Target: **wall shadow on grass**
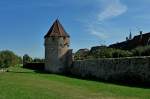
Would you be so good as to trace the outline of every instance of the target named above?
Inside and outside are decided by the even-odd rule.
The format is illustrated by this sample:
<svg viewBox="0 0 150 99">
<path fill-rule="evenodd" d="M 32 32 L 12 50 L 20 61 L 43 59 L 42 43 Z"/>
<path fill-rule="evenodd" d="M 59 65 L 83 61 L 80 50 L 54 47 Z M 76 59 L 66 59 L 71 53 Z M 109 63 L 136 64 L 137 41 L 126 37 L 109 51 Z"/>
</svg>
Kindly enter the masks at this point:
<svg viewBox="0 0 150 99">
<path fill-rule="evenodd" d="M 127 77 L 122 77 L 120 74 L 120 79 L 119 80 L 117 79 L 111 79 L 111 78 L 108 80 L 100 79 L 90 75 L 86 75 L 85 77 L 81 77 L 80 75 L 74 75 L 68 72 L 66 73 L 60 74 L 56 74 L 58 75 L 65 76 L 66 77 L 78 79 L 85 80 L 90 81 L 88 80 L 93 81 L 100 82 L 108 84 L 120 85 L 123 86 L 132 87 L 139 88 L 150 89 L 150 82 L 139 82 L 135 80 L 137 79 L 132 80 L 134 79 L 130 79 L 127 75 Z M 43 71 L 35 70 L 36 73 L 45 74 L 51 74 L 53 73 Z"/>
<path fill-rule="evenodd" d="M 106 80 L 98 78 L 91 76 L 84 77 L 73 75 L 63 75 L 65 76 L 73 78 L 76 78 L 84 80 L 89 80 L 93 81 L 100 82 L 108 84 L 111 84 L 124 86 L 131 87 L 139 88 L 150 89 L 150 82 L 134 82 L 134 80 L 121 80 L 123 79 L 118 80 L 112 79 Z"/>
<path fill-rule="evenodd" d="M 69 72 L 64 72 L 66 73 L 58 74 L 57 75 L 65 76 L 66 77 L 78 79 L 85 80 L 90 81 L 88 80 L 93 81 L 100 82 L 108 84 L 120 85 L 123 86 L 132 87 L 139 88 L 150 89 L 150 82 L 140 82 L 135 79 L 134 80 L 127 76 L 127 77 L 124 76 L 123 78 L 120 74 L 120 79 L 109 78 L 109 80 L 100 79 L 95 77 L 91 75 L 87 75 L 83 77 L 80 75 L 74 75 Z M 45 70 L 34 70 L 34 72 L 23 71 L 19 72 L 21 71 L 6 71 L 11 73 L 26 74 L 32 74 L 36 73 L 41 74 L 52 74 L 52 73 L 44 71 Z M 33 70 L 32 68 L 31 70 Z"/>
</svg>

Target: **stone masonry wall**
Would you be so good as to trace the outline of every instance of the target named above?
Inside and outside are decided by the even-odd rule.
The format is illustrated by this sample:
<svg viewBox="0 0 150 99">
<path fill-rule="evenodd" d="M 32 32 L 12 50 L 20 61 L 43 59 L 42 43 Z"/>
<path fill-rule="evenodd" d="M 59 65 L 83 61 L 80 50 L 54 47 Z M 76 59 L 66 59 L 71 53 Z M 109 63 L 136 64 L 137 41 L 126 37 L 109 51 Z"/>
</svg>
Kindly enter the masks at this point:
<svg viewBox="0 0 150 99">
<path fill-rule="evenodd" d="M 71 73 L 78 76 L 85 77 L 93 77 L 99 79 L 107 80 L 118 81 L 133 82 L 137 82 L 141 83 L 146 82 L 150 82 L 150 57 L 136 57 L 132 58 L 109 58 L 105 59 L 89 60 L 85 60 L 75 61 L 70 69 Z"/>
</svg>

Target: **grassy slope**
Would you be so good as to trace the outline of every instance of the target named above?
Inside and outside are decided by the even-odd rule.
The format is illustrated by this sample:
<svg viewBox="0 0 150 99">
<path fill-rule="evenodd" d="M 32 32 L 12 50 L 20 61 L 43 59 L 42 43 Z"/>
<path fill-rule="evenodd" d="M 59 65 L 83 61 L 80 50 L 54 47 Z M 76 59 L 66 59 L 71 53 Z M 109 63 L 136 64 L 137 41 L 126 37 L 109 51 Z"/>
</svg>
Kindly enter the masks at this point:
<svg viewBox="0 0 150 99">
<path fill-rule="evenodd" d="M 11 68 L 11 72 L 1 73 L 0 74 L 0 99 L 150 99 L 150 89 L 134 88 L 116 85 L 111 84 L 107 84 L 99 82 L 82 80 L 67 77 L 55 75 L 53 74 L 43 74 L 35 73 L 31 70 L 24 69 L 20 68 Z"/>
</svg>

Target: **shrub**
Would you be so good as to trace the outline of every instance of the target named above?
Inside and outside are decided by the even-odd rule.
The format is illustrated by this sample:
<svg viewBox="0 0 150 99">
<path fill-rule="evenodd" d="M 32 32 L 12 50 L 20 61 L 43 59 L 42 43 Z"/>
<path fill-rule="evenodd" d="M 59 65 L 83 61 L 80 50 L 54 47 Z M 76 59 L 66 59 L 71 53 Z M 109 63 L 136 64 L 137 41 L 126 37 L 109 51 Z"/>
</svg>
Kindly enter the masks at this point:
<svg viewBox="0 0 150 99">
<path fill-rule="evenodd" d="M 43 61 L 43 64 L 45 60 L 43 59 L 38 58 L 34 58 L 33 61 L 33 62 L 38 63 L 42 63 Z"/>
<path fill-rule="evenodd" d="M 115 58 L 126 57 L 141 56 L 150 56 L 150 46 L 141 46 L 129 51 L 128 50 L 124 50 L 112 48 L 110 48 L 106 46 L 100 46 L 96 47 L 93 47 L 89 52 L 79 53 L 80 52 L 75 53 L 75 60 L 79 60 L 90 59 L 105 58 Z"/>
<path fill-rule="evenodd" d="M 133 55 L 136 56 L 150 56 L 150 46 L 138 46 L 140 47 L 136 47 L 136 48 L 132 50 Z"/>
<path fill-rule="evenodd" d="M 90 54 L 90 56 L 93 56 L 95 58 L 111 58 L 112 56 L 112 50 L 114 49 L 110 48 L 105 47 L 107 46 L 101 46 L 103 47 L 99 47 L 98 49 L 91 49 Z"/>
<path fill-rule="evenodd" d="M 93 56 L 95 58 L 112 58 L 125 57 L 129 57 L 133 55 L 132 52 L 127 51 L 119 49 L 110 48 L 106 47 L 101 47 L 100 49 L 96 49 L 92 51 L 90 51 L 90 56 Z"/>
<path fill-rule="evenodd" d="M 114 49 L 112 53 L 112 57 L 114 58 L 125 57 L 129 57 L 133 56 L 132 52 L 127 51 L 118 49 Z"/>
<path fill-rule="evenodd" d="M 87 49 L 81 49 L 77 51 L 74 55 L 74 59 L 77 60 L 83 60 L 88 58 L 89 54 L 89 50 Z"/>
</svg>

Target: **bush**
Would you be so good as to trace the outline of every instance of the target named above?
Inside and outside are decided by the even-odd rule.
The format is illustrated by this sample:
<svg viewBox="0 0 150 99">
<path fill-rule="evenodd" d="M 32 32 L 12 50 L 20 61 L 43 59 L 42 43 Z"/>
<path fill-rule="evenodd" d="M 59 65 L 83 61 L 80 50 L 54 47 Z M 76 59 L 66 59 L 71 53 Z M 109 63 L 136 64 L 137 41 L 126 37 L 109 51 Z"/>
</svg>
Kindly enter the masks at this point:
<svg viewBox="0 0 150 99">
<path fill-rule="evenodd" d="M 11 66 L 15 66 L 15 65 L 23 63 L 22 62 L 22 61 L 21 57 L 17 56 L 16 54 L 11 51 L 7 50 L 3 51 L 0 51 L 0 68 L 7 68 Z"/>
<path fill-rule="evenodd" d="M 138 46 L 140 47 L 136 47 L 136 48 L 132 50 L 133 55 L 136 56 L 150 56 L 150 46 Z"/>
<path fill-rule="evenodd" d="M 133 56 L 132 52 L 127 51 L 118 49 L 114 49 L 112 52 L 112 58 L 127 57 L 129 57 Z"/>
<path fill-rule="evenodd" d="M 77 60 L 83 60 L 88 58 L 89 54 L 89 50 L 87 49 L 81 49 L 77 51 L 74 55 L 74 59 Z"/>
<path fill-rule="evenodd" d="M 33 61 L 35 63 L 44 63 L 46 61 L 44 59 L 38 58 L 34 58 Z"/>
<path fill-rule="evenodd" d="M 112 48 L 110 48 L 106 46 L 97 46 L 99 47 L 94 47 L 89 51 L 85 51 L 83 52 L 79 51 L 75 53 L 75 60 L 79 60 L 90 59 L 105 58 L 115 58 L 126 57 L 141 56 L 150 56 L 150 46 L 141 46 L 129 51 L 128 50 L 124 50 Z"/>
<path fill-rule="evenodd" d="M 103 46 L 97 49 L 91 49 L 90 54 L 90 56 L 93 56 L 93 58 L 111 58 L 112 56 L 112 50 L 114 49 L 110 48 L 105 47 L 107 46 Z"/>
<path fill-rule="evenodd" d="M 90 56 L 93 56 L 95 58 L 115 58 L 124 57 L 128 57 L 132 56 L 132 52 L 127 51 L 119 49 L 110 48 L 106 47 L 101 47 L 100 49 L 96 49 L 92 51 L 90 51 Z"/>
</svg>

